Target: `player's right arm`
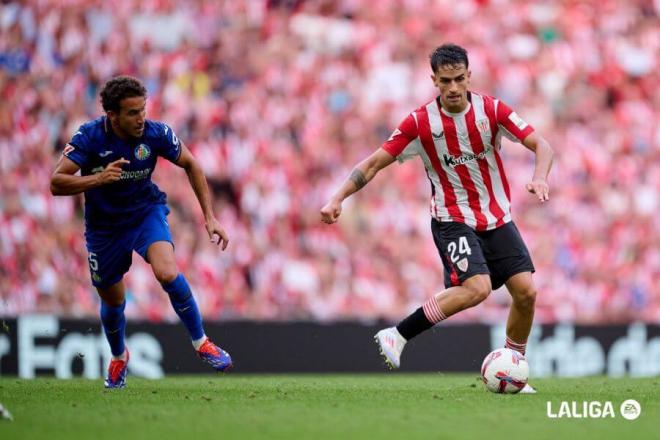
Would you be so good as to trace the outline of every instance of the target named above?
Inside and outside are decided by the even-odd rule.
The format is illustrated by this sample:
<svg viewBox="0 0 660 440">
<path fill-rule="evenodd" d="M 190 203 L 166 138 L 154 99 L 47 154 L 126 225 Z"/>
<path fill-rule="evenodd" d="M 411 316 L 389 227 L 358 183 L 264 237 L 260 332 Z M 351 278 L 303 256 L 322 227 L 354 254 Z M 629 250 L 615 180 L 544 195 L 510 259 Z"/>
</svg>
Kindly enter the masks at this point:
<svg viewBox="0 0 660 440">
<path fill-rule="evenodd" d="M 381 147 L 367 158 L 359 163 L 353 170 L 350 175 L 338 190 L 321 210 L 322 221 L 329 224 L 334 223 L 341 213 L 341 203 L 348 197 L 362 188 L 382 169 L 388 166 L 394 162 L 396 158 Z"/>
<path fill-rule="evenodd" d="M 398 159 L 403 161 L 411 154 L 405 152 L 409 145 L 413 145 L 418 137 L 418 129 L 415 115 L 411 114 L 406 117 L 383 145 L 354 168 L 349 177 L 321 210 L 322 221 L 329 224 L 336 222 L 342 210 L 341 203 L 348 197 L 362 188 L 382 169 L 388 166 Z"/>
<path fill-rule="evenodd" d="M 80 193 L 99 186 L 115 182 L 120 180 L 123 165 L 129 163 L 127 159 L 122 158 L 108 164 L 102 172 L 86 176 L 82 176 L 76 175 L 80 168 L 75 162 L 63 155 L 62 156 L 56 168 L 51 177 L 50 188 L 51 192 L 54 196 L 63 195 L 72 195 Z"/>
</svg>

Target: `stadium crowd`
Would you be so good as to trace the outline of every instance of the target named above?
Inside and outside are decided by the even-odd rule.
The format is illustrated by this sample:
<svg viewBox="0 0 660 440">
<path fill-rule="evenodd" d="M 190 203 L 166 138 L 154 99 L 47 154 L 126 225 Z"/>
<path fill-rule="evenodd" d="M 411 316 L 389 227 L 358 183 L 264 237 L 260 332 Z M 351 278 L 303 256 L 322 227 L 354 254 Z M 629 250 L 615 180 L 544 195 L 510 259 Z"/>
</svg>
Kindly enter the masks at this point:
<svg viewBox="0 0 660 440">
<path fill-rule="evenodd" d="M 35 0 L 1 3 L 0 20 L 0 317 L 45 311 L 73 317 L 98 315 L 98 301 L 90 282 L 83 234 L 82 197 L 51 197 L 48 179 L 65 145 L 81 123 L 100 114 L 99 87 L 114 74 L 130 74 L 143 80 L 149 89 L 148 118 L 168 122 L 201 162 L 213 190 L 217 216 L 231 237 L 228 251 L 221 252 L 209 242 L 197 203 L 183 171 L 162 159 L 153 179 L 168 195 L 178 265 L 190 282 L 206 319 L 306 320 L 399 320 L 442 287 L 442 265 L 432 240 L 428 207 L 430 188 L 420 160 L 390 167 L 346 203 L 338 225 L 321 224 L 319 209 L 354 164 L 380 145 L 407 113 L 435 96 L 427 54 L 447 40 L 469 49 L 473 90 L 500 97 L 539 130 L 558 153 L 550 180 L 551 200 L 543 206 L 523 190 L 533 171 L 533 154 L 517 144 L 504 143 L 504 160 L 512 191 L 513 215 L 531 251 L 537 270 L 537 322 L 616 323 L 636 320 L 660 323 L 660 92 L 660 2 L 651 0 L 549 1 L 496 0 L 304 1 L 208 0 Z M 128 315 L 156 321 L 176 319 L 166 296 L 143 261 L 136 255 L 127 282 L 129 290 Z M 478 307 L 455 316 L 450 321 L 504 322 L 508 310 L 509 296 L 502 289 Z"/>
</svg>

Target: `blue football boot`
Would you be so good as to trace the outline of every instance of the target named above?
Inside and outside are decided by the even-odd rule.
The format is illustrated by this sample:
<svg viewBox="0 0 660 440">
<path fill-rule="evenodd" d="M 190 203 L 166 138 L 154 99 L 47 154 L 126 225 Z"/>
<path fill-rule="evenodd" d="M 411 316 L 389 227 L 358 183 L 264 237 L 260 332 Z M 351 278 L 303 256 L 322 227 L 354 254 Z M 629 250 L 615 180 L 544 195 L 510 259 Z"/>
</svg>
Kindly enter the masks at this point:
<svg viewBox="0 0 660 440">
<path fill-rule="evenodd" d="M 223 372 L 229 369 L 233 366 L 231 357 L 228 353 L 217 346 L 208 338 L 197 351 L 198 356 L 204 361 L 212 366 L 217 371 Z"/>
<path fill-rule="evenodd" d="M 129 358 L 129 353 L 127 348 L 126 350 L 126 360 L 118 360 L 112 359 L 108 368 L 108 374 L 105 380 L 104 384 L 105 388 L 113 389 L 116 388 L 124 388 L 126 383 L 127 367 L 128 362 Z"/>
</svg>

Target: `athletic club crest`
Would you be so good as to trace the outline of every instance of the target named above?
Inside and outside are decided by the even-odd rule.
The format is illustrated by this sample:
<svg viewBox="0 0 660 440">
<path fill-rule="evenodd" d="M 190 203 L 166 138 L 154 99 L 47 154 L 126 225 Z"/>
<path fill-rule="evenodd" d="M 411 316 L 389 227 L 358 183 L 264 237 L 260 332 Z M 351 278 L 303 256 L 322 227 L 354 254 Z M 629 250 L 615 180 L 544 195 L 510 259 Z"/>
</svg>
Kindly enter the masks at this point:
<svg viewBox="0 0 660 440">
<path fill-rule="evenodd" d="M 140 160 L 146 160 L 150 155 L 151 154 L 150 149 L 146 144 L 140 144 L 135 150 L 135 157 Z"/>
<path fill-rule="evenodd" d="M 488 119 L 482 119 L 477 121 L 476 120 L 476 125 L 480 133 L 484 133 L 488 131 L 489 127 L 489 123 Z"/>
<path fill-rule="evenodd" d="M 457 266 L 462 272 L 466 272 L 468 268 L 469 264 L 467 258 L 464 258 L 457 262 Z"/>
</svg>

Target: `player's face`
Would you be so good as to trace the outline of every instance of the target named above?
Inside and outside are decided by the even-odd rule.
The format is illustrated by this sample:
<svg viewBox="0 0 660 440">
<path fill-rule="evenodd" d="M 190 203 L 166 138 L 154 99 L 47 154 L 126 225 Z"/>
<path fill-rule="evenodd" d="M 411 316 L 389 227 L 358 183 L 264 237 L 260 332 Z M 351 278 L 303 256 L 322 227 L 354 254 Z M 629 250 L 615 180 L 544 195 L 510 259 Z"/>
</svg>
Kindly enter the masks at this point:
<svg viewBox="0 0 660 440">
<path fill-rule="evenodd" d="M 451 65 L 441 65 L 431 77 L 435 86 L 439 89 L 442 106 L 449 112 L 461 112 L 467 105 L 467 94 L 471 73 L 463 63 Z"/>
<path fill-rule="evenodd" d="M 125 98 L 120 102 L 120 107 L 119 112 L 108 111 L 108 117 L 110 118 L 113 128 L 119 137 L 125 138 L 130 137 L 140 138 L 143 134 L 146 114 L 146 97 L 131 97 Z"/>
</svg>

